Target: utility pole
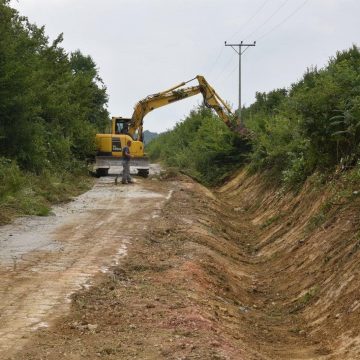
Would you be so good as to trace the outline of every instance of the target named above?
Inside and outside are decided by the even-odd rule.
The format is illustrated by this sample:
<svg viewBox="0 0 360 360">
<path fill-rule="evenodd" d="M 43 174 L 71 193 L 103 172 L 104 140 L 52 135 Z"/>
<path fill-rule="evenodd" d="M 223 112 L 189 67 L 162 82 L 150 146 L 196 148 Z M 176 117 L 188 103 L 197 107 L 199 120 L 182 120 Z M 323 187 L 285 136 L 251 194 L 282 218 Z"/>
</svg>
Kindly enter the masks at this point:
<svg viewBox="0 0 360 360">
<path fill-rule="evenodd" d="M 241 95 L 242 97 L 241 88 L 241 64 L 242 66 L 241 60 L 242 56 L 248 48 L 252 46 L 256 46 L 256 41 L 255 41 L 251 44 L 244 44 L 242 40 L 239 44 L 228 44 L 225 40 L 225 46 L 230 46 L 239 56 L 239 100 L 238 115 L 240 122 L 241 125 L 242 123 L 241 115 L 242 107 L 242 100 Z M 243 51 L 242 48 L 245 47 Z M 237 47 L 238 49 L 235 48 Z"/>
</svg>

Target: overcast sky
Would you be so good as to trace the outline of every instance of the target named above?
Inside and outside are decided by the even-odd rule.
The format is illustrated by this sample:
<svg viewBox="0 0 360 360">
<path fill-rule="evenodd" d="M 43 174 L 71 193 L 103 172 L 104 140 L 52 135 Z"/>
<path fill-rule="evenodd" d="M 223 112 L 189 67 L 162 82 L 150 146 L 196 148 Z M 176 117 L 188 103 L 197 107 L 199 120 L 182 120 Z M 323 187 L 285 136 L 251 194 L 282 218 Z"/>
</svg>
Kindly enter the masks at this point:
<svg viewBox="0 0 360 360">
<path fill-rule="evenodd" d="M 360 0 L 161 0 L 12 0 L 12 6 L 39 26 L 45 25 L 47 34 L 52 41 L 59 33 L 64 32 L 64 48 L 69 52 L 79 49 L 85 54 L 91 55 L 99 67 L 99 72 L 107 87 L 110 99 L 109 108 L 111 115 L 130 117 L 135 103 L 146 96 L 191 78 L 201 73 L 222 97 L 236 108 L 238 103 L 238 57 L 232 49 L 224 46 L 224 42 L 257 41 L 257 46 L 248 49 L 243 57 L 243 103 L 248 105 L 253 102 L 256 91 L 267 91 L 281 87 L 287 87 L 301 77 L 307 67 L 313 65 L 324 66 L 329 58 L 339 50 L 347 49 L 354 44 L 360 45 Z M 145 129 L 158 132 L 166 130 L 185 117 L 194 106 L 203 100 L 199 95 L 153 111 L 145 119 Z"/>
</svg>

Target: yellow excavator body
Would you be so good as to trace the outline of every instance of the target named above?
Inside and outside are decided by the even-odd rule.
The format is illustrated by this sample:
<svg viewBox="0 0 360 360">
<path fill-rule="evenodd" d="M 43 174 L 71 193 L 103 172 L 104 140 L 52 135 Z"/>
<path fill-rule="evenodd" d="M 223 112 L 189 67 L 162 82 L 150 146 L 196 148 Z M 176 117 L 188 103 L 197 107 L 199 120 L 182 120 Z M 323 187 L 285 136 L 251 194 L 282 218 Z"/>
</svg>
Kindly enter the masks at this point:
<svg viewBox="0 0 360 360">
<path fill-rule="evenodd" d="M 159 93 L 150 95 L 140 101 L 136 104 L 131 118 L 113 117 L 111 127 L 111 134 L 96 134 L 96 140 L 97 153 L 95 166 L 96 172 L 99 176 L 107 175 L 111 166 L 120 166 L 122 159 L 122 150 L 131 140 L 130 153 L 132 155 L 131 166 L 136 167 L 139 175 L 147 176 L 149 172 L 149 164 L 148 159 L 144 151 L 143 134 L 143 119 L 150 111 L 198 94 L 202 94 L 205 106 L 214 109 L 222 121 L 230 128 L 235 130 L 238 124 L 234 123 L 235 116 L 227 105 L 204 78 L 203 76 L 199 75 L 193 79 L 179 84 Z M 200 85 L 183 88 L 186 84 L 196 79 Z"/>
<path fill-rule="evenodd" d="M 97 134 L 96 139 L 97 154 L 103 156 L 122 157 L 122 150 L 126 145 L 128 141 L 131 141 L 131 154 L 135 157 L 144 157 L 144 147 L 143 142 L 134 140 L 130 135 Z"/>
</svg>

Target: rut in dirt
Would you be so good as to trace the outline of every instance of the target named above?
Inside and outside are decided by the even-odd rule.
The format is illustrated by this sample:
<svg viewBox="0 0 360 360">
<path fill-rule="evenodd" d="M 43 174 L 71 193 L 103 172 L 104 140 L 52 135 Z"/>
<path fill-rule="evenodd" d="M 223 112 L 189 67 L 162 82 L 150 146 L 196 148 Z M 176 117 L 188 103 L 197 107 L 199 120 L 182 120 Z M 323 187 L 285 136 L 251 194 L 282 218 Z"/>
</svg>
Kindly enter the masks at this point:
<svg viewBox="0 0 360 360">
<path fill-rule="evenodd" d="M 0 249 L 0 300 L 1 304 L 0 343 L 0 358 L 21 349 L 33 332 L 42 328 L 48 328 L 52 320 L 68 311 L 71 300 L 70 295 L 79 289 L 89 287 L 94 276 L 100 272 L 107 272 L 109 267 L 117 265 L 126 252 L 128 243 L 139 237 L 144 236 L 150 220 L 156 215 L 169 194 L 166 189 L 157 190 L 145 189 L 139 184 L 126 189 L 114 186 L 114 178 L 101 178 L 92 190 L 80 196 L 69 204 L 54 208 L 54 217 L 18 219 L 15 223 L 1 228 Z"/>
</svg>

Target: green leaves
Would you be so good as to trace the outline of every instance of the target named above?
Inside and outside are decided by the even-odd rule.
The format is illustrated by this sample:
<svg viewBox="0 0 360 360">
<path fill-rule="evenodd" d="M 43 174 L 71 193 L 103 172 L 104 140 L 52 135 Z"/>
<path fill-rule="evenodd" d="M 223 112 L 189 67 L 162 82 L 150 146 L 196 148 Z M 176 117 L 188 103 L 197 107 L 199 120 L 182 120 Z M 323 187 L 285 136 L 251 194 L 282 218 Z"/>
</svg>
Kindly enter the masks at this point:
<svg viewBox="0 0 360 360">
<path fill-rule="evenodd" d="M 104 128 L 109 120 L 106 105 L 108 100 L 105 88 L 99 76 L 95 63 L 90 56 L 83 55 L 79 50 L 69 55 L 61 46 L 63 37 L 62 33 L 50 44 L 43 28 L 29 23 L 27 18 L 19 16 L 17 12 L 8 5 L 8 1 L 1 0 L 0 6 L 0 156 L 16 159 L 21 168 L 39 173 L 47 169 L 72 168 L 75 159 L 82 160 L 93 155 L 94 147 L 94 134 Z"/>
<path fill-rule="evenodd" d="M 284 181 L 289 184 L 297 184 L 303 182 L 313 171 L 330 169 L 338 164 L 347 165 L 355 164 L 360 155 L 360 50 L 355 46 L 338 54 L 330 60 L 328 66 L 322 69 L 312 68 L 307 69 L 302 79 L 292 86 L 288 91 L 276 90 L 269 93 L 257 93 L 256 102 L 244 111 L 247 126 L 253 132 L 253 151 L 250 156 L 252 167 L 256 169 L 272 169 Z"/>
<path fill-rule="evenodd" d="M 166 165 L 177 168 L 206 184 L 213 185 L 222 181 L 229 173 L 233 169 L 244 163 L 245 157 L 249 150 L 248 142 L 240 139 L 235 133 L 231 132 L 225 124 L 207 108 L 203 107 L 199 107 L 195 110 L 191 111 L 190 115 L 182 122 L 177 124 L 173 130 L 163 134 L 151 141 L 147 148 L 152 159 L 163 161 Z"/>
</svg>

